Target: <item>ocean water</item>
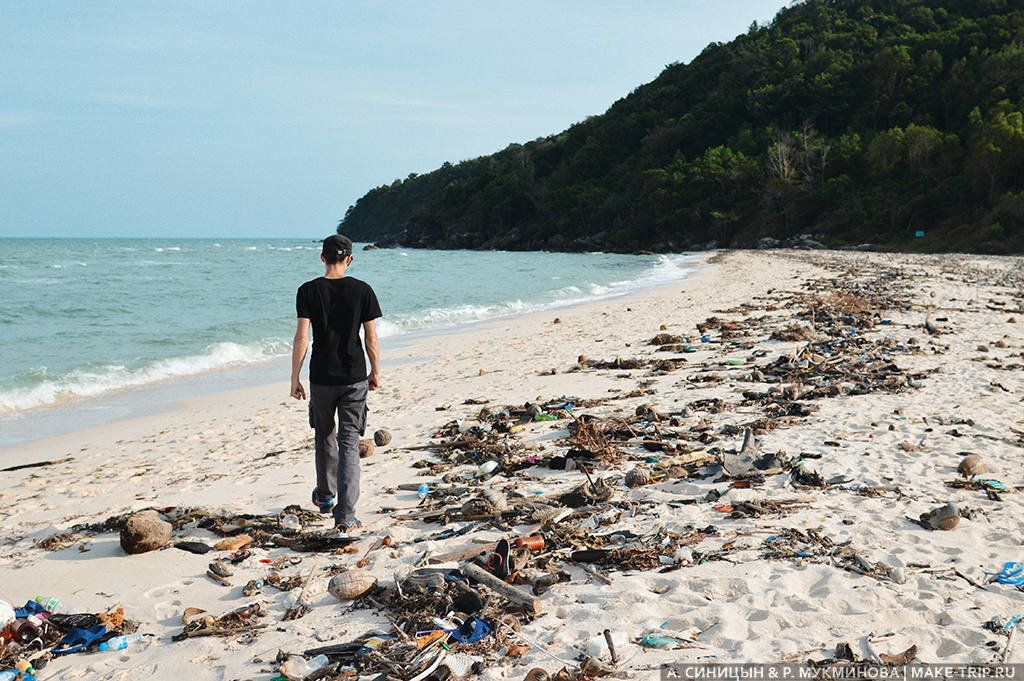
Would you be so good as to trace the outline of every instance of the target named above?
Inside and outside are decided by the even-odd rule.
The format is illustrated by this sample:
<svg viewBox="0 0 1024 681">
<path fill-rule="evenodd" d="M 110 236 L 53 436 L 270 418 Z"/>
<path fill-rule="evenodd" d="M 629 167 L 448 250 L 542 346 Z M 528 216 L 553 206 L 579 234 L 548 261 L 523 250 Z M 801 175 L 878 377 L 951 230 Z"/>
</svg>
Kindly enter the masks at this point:
<svg viewBox="0 0 1024 681">
<path fill-rule="evenodd" d="M 101 410 L 101 400 L 131 399 L 131 391 L 178 382 L 183 392 L 202 391 L 202 377 L 221 370 L 280 363 L 289 356 L 295 325 L 294 297 L 298 284 L 323 274 L 319 243 L 313 240 L 141 239 L 0 239 L 0 448 L 33 436 L 24 427 L 25 418 L 58 408 L 65 415 Z M 385 315 L 377 324 L 384 348 L 409 333 L 455 328 L 475 322 L 615 296 L 682 279 L 695 268 L 696 256 L 684 254 L 667 256 L 410 250 L 390 249 L 362 251 L 359 244 L 348 273 L 373 285 Z"/>
</svg>

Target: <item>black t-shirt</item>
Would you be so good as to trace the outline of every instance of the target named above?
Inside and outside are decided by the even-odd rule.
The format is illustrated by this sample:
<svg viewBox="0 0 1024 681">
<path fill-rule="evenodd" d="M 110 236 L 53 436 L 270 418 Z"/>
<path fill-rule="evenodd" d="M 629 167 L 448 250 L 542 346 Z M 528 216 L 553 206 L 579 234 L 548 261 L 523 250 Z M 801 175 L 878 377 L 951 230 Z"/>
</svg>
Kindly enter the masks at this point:
<svg viewBox="0 0 1024 681">
<path fill-rule="evenodd" d="M 310 362 L 310 383 L 322 385 L 346 385 L 360 382 L 367 378 L 366 363 L 359 334 L 360 324 L 377 318 L 382 315 L 375 293 L 367 283 L 352 277 L 333 279 L 321 277 L 305 283 L 298 289 L 296 303 L 297 317 L 310 319 L 313 332 L 313 344 Z"/>
</svg>

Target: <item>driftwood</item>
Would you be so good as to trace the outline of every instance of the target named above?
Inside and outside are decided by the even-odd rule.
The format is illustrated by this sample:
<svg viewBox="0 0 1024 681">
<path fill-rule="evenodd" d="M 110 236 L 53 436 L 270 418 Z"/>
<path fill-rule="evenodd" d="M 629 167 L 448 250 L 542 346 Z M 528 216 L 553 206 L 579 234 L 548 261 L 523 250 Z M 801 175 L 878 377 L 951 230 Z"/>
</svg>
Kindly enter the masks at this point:
<svg viewBox="0 0 1024 681">
<path fill-rule="evenodd" d="M 475 580 L 482 585 L 502 596 L 511 602 L 521 607 L 530 615 L 539 615 L 542 611 L 542 602 L 531 594 L 505 582 L 473 563 L 466 563 L 460 569 L 463 574 Z"/>
<path fill-rule="evenodd" d="M 65 457 L 60 459 L 49 461 L 45 461 L 21 464 L 1 469 L 0 472 L 9 472 L 36 467 L 41 467 L 65 463 L 73 460 L 73 457 Z"/>
<path fill-rule="evenodd" d="M 478 544 L 466 547 L 435 556 L 431 556 L 427 561 L 432 564 L 468 560 L 482 553 L 493 552 L 497 547 L 497 542 L 492 543 Z"/>
<path fill-rule="evenodd" d="M 702 462 L 714 460 L 714 457 L 702 450 L 699 450 L 683 454 L 662 459 L 654 466 L 658 468 L 663 468 L 675 466 L 684 466 Z"/>
</svg>

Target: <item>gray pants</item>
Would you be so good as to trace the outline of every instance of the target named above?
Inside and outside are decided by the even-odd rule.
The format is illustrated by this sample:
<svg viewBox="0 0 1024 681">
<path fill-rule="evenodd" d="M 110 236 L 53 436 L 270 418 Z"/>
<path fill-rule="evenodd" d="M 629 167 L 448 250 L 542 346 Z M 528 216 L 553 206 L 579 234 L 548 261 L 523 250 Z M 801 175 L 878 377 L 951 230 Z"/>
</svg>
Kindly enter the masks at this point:
<svg viewBox="0 0 1024 681">
<path fill-rule="evenodd" d="M 359 439 L 366 428 L 368 384 L 366 380 L 352 385 L 310 385 L 309 414 L 310 425 L 315 432 L 316 491 L 321 498 L 332 496 L 337 497 L 333 513 L 336 524 L 351 521 L 355 516 L 355 508 L 359 495 L 360 470 L 359 465 Z"/>
</svg>

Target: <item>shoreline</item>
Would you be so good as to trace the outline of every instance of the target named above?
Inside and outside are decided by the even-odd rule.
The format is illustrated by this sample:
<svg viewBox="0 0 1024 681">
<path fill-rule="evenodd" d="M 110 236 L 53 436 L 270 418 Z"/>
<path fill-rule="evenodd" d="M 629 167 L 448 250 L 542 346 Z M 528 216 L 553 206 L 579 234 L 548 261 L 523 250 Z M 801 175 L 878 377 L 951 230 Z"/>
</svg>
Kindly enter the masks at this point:
<svg viewBox="0 0 1024 681">
<path fill-rule="evenodd" d="M 382 507 L 416 508 L 417 497 L 398 486 L 426 482 L 440 491 L 446 476 L 471 475 L 477 463 L 458 463 L 430 448 L 456 420 L 477 424 L 481 409 L 582 399 L 577 410 L 625 432 L 622 426 L 711 457 L 655 484 L 630 489 L 622 483 L 627 471 L 674 454 L 621 443 L 617 455 L 597 462 L 594 475 L 608 481 L 613 497 L 590 514 L 540 529 L 557 561 L 582 546 L 636 551 L 634 562 L 593 563 L 607 585 L 575 565 L 561 564 L 569 578 L 540 597 L 544 612 L 523 622 L 523 633 L 544 646 L 511 657 L 491 647 L 484 681 L 520 680 L 531 666 L 557 672 L 548 654 L 579 664 L 587 639 L 611 625 L 633 639 L 658 628 L 688 643 L 675 650 L 650 650 L 627 642 L 624 657 L 633 674 L 663 662 L 821 660 L 846 640 L 859 656 L 869 633 L 894 633 L 874 646 L 889 655 L 915 647 L 919 662 L 988 662 L 1006 638 L 985 628 L 989 620 L 1019 612 L 1019 591 L 984 580 L 1019 555 L 1024 516 L 1020 410 L 1024 345 L 1020 297 L 1024 266 L 1021 258 L 726 252 L 679 284 L 640 292 L 619 300 L 538 312 L 484 329 L 445 336 L 442 356 L 385 373 L 383 388 L 371 396 L 369 433 L 385 426 L 395 439 L 364 462 L 359 512 L 368 532 L 357 554 L 300 554 L 281 547 L 253 547 L 254 557 L 274 561 L 285 576 L 363 560 L 383 586 L 427 555 L 532 531 L 528 515 L 478 529 L 464 538 L 433 539 L 444 526 Z M 351 640 L 387 623 L 384 610 L 341 604 L 320 587 L 310 599 L 311 612 L 296 621 L 280 621 L 295 593 L 272 591 L 244 600 L 239 587 L 269 569 L 247 560 L 226 589 L 203 575 L 209 559 L 169 548 L 128 557 L 119 547 L 116 532 L 83 533 L 49 552 L 36 544 L 83 524 L 148 507 L 202 508 L 217 517 L 241 513 L 274 516 L 291 503 L 307 508 L 313 470 L 303 405 L 289 398 L 285 383 L 195 400 L 179 411 L 25 445 L 20 455 L 73 461 L 10 473 L 0 491 L 4 595 L 18 601 L 47 592 L 93 612 L 119 602 L 151 639 L 121 655 L 84 654 L 52 660 L 45 678 L 133 679 L 129 666 L 157 679 L 251 678 L 274 674 L 273 654 Z M 561 495 L 586 482 L 578 472 L 531 465 L 467 484 L 558 509 Z M 263 604 L 267 628 L 247 637 L 170 642 L 188 605 L 224 613 L 256 599 Z M 716 461 L 731 461 L 749 424 L 758 429 L 761 451 L 777 457 L 782 468 L 736 485 Z M 533 423 L 509 440 L 518 457 L 565 455 L 568 419 Z M 995 501 L 969 481 L 958 483 L 957 466 L 966 451 L 979 452 L 1005 489 Z M 919 527 L 918 516 L 951 500 L 960 506 L 959 525 L 949 532 Z M 685 336 L 693 352 L 664 352 L 648 342 L 660 333 Z M 189 524 L 175 532 L 175 540 L 215 541 L 211 531 Z M 645 402 L 680 425 L 634 416 Z M 806 359 L 823 367 L 818 373 L 783 368 Z M 814 322 L 818 340 L 788 335 Z M 939 334 L 931 337 L 921 327 L 930 308 Z M 829 485 L 796 484 L 817 474 Z M 392 545 L 370 552 L 374 540 L 385 537 Z M 850 376 L 823 379 L 827 366 Z M 427 341 L 402 353 L 423 355 Z M 465 526 L 453 511 L 450 528 Z M 626 544 L 608 544 L 617 532 Z"/>
<path fill-rule="evenodd" d="M 38 437 L 33 433 L 44 432 L 65 435 L 137 418 L 152 417 L 182 408 L 189 399 L 269 386 L 277 382 L 276 376 L 287 376 L 290 371 L 290 356 L 284 355 L 247 365 L 224 367 L 200 373 L 166 379 L 156 383 L 118 389 L 90 398 L 74 398 L 65 404 L 45 405 L 5 415 L 0 420 L 6 433 L 0 440 L 0 465 L 11 451 L 25 444 L 52 436 Z M 543 309 L 429 328 L 411 330 L 381 338 L 384 366 L 434 359 L 429 355 L 417 357 L 403 352 L 406 346 L 429 343 L 449 335 L 481 331 L 528 316 L 616 300 L 641 292 L 674 284 L 658 284 L 594 300 L 559 304 Z M 713 254 L 688 252 L 675 255 L 694 257 L 693 267 L 686 279 L 694 275 Z M 216 385 L 223 382 L 234 386 L 225 389 Z"/>
<path fill-rule="evenodd" d="M 172 396 L 163 396 L 153 408 L 134 406 L 128 407 L 145 413 L 129 413 L 114 419 L 50 436 L 30 439 L 0 447 L 0 469 L 26 458 L 26 452 L 42 452 L 54 447 L 69 449 L 68 442 L 78 437 L 103 439 L 111 429 L 124 428 L 128 433 L 144 430 L 161 415 L 186 414 L 217 407 L 219 400 L 254 404 L 273 399 L 277 391 L 289 399 L 287 375 L 290 371 L 290 358 L 279 358 L 260 367 L 230 368 L 169 382 L 169 385 L 127 390 L 130 395 L 96 399 L 110 399 L 118 402 L 133 401 L 134 394 L 162 394 L 170 392 Z M 672 289 L 694 279 L 707 265 L 705 257 L 686 278 L 677 283 L 651 287 L 594 301 L 570 304 L 565 306 L 482 320 L 442 329 L 419 330 L 382 339 L 382 362 L 388 373 L 403 366 L 436 360 L 437 356 L 428 352 L 417 354 L 418 348 L 426 348 L 441 340 L 463 335 L 485 335 L 517 322 L 538 323 L 555 313 L 570 312 L 584 314 L 599 310 L 604 303 L 626 300 L 636 295 Z M 276 381 L 260 380 L 244 387 L 180 395 L 178 385 L 212 381 L 218 377 L 235 375 L 240 383 L 252 383 L 246 374 L 269 376 L 272 365 L 281 365 L 275 373 L 287 378 Z M 308 357 L 303 368 L 303 381 L 308 387 Z M 374 394 L 370 394 L 371 412 Z"/>
</svg>

